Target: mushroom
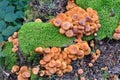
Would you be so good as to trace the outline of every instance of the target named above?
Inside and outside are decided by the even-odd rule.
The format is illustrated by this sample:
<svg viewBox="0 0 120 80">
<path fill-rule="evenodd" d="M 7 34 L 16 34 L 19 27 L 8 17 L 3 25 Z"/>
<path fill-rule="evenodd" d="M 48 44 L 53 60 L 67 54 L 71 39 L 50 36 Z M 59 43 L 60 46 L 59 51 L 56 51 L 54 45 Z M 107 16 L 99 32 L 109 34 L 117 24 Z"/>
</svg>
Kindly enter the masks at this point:
<svg viewBox="0 0 120 80">
<path fill-rule="evenodd" d="M 59 52 L 59 48 L 55 47 L 52 47 L 51 50 L 51 52 L 58 53 Z"/>
<path fill-rule="evenodd" d="M 57 74 L 60 78 L 63 74 L 63 73 L 60 69 L 57 73 Z"/>
<path fill-rule="evenodd" d="M 44 52 L 43 51 L 43 48 L 41 47 L 37 47 L 35 50 L 35 52 L 40 53 Z"/>
<path fill-rule="evenodd" d="M 50 48 L 45 48 L 43 49 L 44 53 L 50 53 Z"/>
<path fill-rule="evenodd" d="M 92 63 L 88 63 L 88 66 L 91 67 L 94 65 Z"/>
<path fill-rule="evenodd" d="M 63 30 L 67 30 L 71 28 L 71 23 L 69 22 L 63 22 L 61 26 L 61 27 Z"/>
<path fill-rule="evenodd" d="M 45 70 L 41 70 L 43 71 L 40 71 L 40 75 L 41 77 L 45 75 Z"/>
<path fill-rule="evenodd" d="M 61 19 L 57 18 L 56 18 L 53 20 L 53 24 L 57 27 L 59 27 L 61 24 L 62 23 Z"/>
<path fill-rule="evenodd" d="M 73 37 L 74 34 L 72 30 L 69 30 L 65 32 L 65 35 L 68 37 Z"/>
<path fill-rule="evenodd" d="M 43 60 L 39 60 L 41 61 L 39 62 L 41 65 L 45 65 L 47 63 Z"/>
<path fill-rule="evenodd" d="M 66 69 L 66 72 L 71 72 L 73 69 L 71 65 L 68 65 Z"/>
<path fill-rule="evenodd" d="M 51 67 L 53 67 L 57 64 L 56 63 L 54 59 L 53 59 L 48 63 L 49 67 L 53 68 Z"/>
<path fill-rule="evenodd" d="M 60 60 L 56 60 L 55 63 L 55 67 L 61 67 L 61 61 Z"/>
<path fill-rule="evenodd" d="M 12 48 L 12 52 L 14 52 L 14 53 L 18 51 L 18 48 Z"/>
<path fill-rule="evenodd" d="M 59 30 L 60 34 L 64 34 L 65 32 L 65 30 L 61 28 Z"/>
<path fill-rule="evenodd" d="M 47 55 L 43 57 L 43 60 L 46 62 L 50 62 L 51 58 L 51 56 L 49 55 Z"/>
<path fill-rule="evenodd" d="M 85 77 L 81 77 L 80 80 L 85 80 Z"/>
<path fill-rule="evenodd" d="M 66 62 L 62 62 L 61 65 L 61 69 L 66 69 L 67 65 Z"/>
<path fill-rule="evenodd" d="M 25 78 L 29 78 L 31 74 L 30 75 L 30 71 L 25 71 L 22 73 L 22 77 Z"/>
<path fill-rule="evenodd" d="M 77 54 L 77 53 L 79 49 L 76 45 L 71 45 L 68 47 L 68 51 L 71 53 L 69 54 Z"/>
<path fill-rule="evenodd" d="M 42 22 L 42 20 L 38 18 L 34 20 L 36 21 L 34 22 Z"/>
<path fill-rule="evenodd" d="M 83 69 L 78 69 L 78 71 L 77 71 L 79 75 L 83 74 Z"/>
<path fill-rule="evenodd" d="M 114 33 L 113 36 L 114 39 L 119 40 L 120 40 L 120 33 Z"/>
<path fill-rule="evenodd" d="M 14 41 L 13 40 L 13 37 L 9 37 L 8 40 L 10 42 Z"/>
<path fill-rule="evenodd" d="M 40 69 L 39 67 L 36 67 L 32 68 L 32 70 L 33 74 L 37 75 Z"/>
<path fill-rule="evenodd" d="M 14 65 L 11 70 L 12 73 L 15 73 L 19 71 L 20 67 L 18 65 Z"/>
</svg>

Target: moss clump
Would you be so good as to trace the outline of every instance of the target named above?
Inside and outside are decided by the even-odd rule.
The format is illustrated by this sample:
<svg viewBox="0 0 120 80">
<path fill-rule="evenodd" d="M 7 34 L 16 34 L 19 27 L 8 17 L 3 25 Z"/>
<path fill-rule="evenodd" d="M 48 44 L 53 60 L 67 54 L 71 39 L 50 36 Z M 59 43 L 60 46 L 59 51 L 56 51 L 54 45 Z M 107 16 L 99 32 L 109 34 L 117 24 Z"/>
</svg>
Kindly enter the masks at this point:
<svg viewBox="0 0 120 80">
<path fill-rule="evenodd" d="M 33 52 L 33 49 L 34 51 L 36 47 L 40 46 L 44 48 L 45 47 L 52 47 L 54 46 L 59 47 L 63 47 L 69 45 L 73 43 L 74 38 L 67 38 L 65 35 L 59 34 L 59 29 L 58 29 L 55 27 L 50 23 L 44 23 L 40 22 L 40 23 L 33 22 L 29 22 L 29 23 L 24 24 L 20 30 L 19 31 L 19 36 L 18 34 L 19 39 L 19 43 L 22 50 L 25 54 L 28 54 Z"/>
<path fill-rule="evenodd" d="M 12 46 L 13 48 L 12 43 L 8 42 L 3 46 L 3 48 L 0 54 L 0 55 L 4 55 L 5 56 L 1 56 L 0 59 L 0 65 L 4 66 L 9 70 L 11 70 L 12 66 L 16 64 L 17 64 L 17 60 L 16 53 L 13 53 L 12 50 Z"/>
<path fill-rule="evenodd" d="M 90 7 L 97 11 L 98 11 L 99 19 L 100 19 L 101 27 L 99 31 L 97 33 L 98 36 L 96 37 L 100 40 L 106 37 L 111 38 L 112 38 L 112 33 L 113 35 L 114 30 L 117 26 L 117 25 L 120 20 L 120 7 L 119 9 L 120 5 L 120 0 L 86 0 L 88 1 L 84 0 L 76 0 L 76 4 L 81 7 L 85 9 L 88 7 Z M 89 39 L 89 40 L 93 38 L 93 35 L 89 37 L 84 37 L 84 39 Z"/>
</svg>

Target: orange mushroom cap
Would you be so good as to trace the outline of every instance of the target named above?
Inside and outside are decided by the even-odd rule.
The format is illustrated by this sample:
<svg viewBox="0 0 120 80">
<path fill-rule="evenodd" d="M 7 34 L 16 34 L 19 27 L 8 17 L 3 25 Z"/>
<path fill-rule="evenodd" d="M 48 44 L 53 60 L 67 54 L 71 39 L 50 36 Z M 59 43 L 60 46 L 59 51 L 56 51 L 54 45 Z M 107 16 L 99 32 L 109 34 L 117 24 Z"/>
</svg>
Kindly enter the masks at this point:
<svg viewBox="0 0 120 80">
<path fill-rule="evenodd" d="M 59 27 L 61 25 L 62 21 L 60 18 L 56 18 L 53 20 L 53 24 L 57 27 Z"/>
<path fill-rule="evenodd" d="M 78 71 L 78 74 L 81 74 L 79 75 L 83 74 L 83 69 L 78 69 L 77 73 Z"/>
<path fill-rule="evenodd" d="M 12 68 L 11 72 L 14 73 L 19 71 L 20 67 L 18 65 L 14 65 Z"/>
<path fill-rule="evenodd" d="M 65 32 L 65 30 L 61 28 L 60 27 L 59 32 L 60 34 L 64 34 Z"/>
<path fill-rule="evenodd" d="M 77 53 L 79 49 L 76 45 L 72 45 L 68 47 L 68 51 L 72 54 L 77 54 Z"/>
<path fill-rule="evenodd" d="M 71 23 L 69 22 L 63 22 L 61 26 L 62 29 L 66 30 L 70 29 L 71 25 Z"/>
<path fill-rule="evenodd" d="M 45 48 L 42 50 L 46 53 L 50 53 L 50 48 Z"/>
<path fill-rule="evenodd" d="M 69 30 L 65 32 L 65 35 L 68 37 L 73 37 L 74 35 L 73 31 L 71 30 Z"/>
<path fill-rule="evenodd" d="M 36 68 L 32 68 L 32 70 L 33 74 L 37 75 L 40 69 L 39 67 L 34 67 Z"/>
<path fill-rule="evenodd" d="M 40 53 L 44 52 L 43 51 L 43 48 L 41 47 L 37 47 L 35 50 L 35 52 Z"/>
<path fill-rule="evenodd" d="M 45 75 L 45 70 L 41 70 L 43 71 L 40 71 L 40 75 L 41 77 Z"/>
<path fill-rule="evenodd" d="M 73 69 L 71 65 L 68 65 L 66 69 L 67 69 L 67 72 L 71 72 Z"/>
</svg>

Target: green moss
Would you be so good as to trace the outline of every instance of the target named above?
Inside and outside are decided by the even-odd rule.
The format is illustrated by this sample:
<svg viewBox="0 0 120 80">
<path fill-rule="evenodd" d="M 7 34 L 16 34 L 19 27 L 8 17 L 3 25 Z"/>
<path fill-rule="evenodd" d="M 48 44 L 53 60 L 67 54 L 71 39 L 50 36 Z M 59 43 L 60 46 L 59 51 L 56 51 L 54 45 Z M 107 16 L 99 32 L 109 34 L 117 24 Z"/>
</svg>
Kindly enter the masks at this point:
<svg viewBox="0 0 120 80">
<path fill-rule="evenodd" d="M 111 38 L 112 38 L 112 34 L 113 34 L 114 30 L 118 25 L 119 20 L 120 22 L 120 0 L 86 0 L 88 1 L 84 0 L 76 0 L 76 4 L 81 7 L 85 9 L 88 7 L 91 7 L 98 12 L 99 17 L 100 21 L 102 27 L 100 29 L 97 33 L 98 37 L 96 37 L 100 40 L 106 37 Z M 84 39 L 88 39 L 89 40 L 93 38 L 93 35 L 91 38 L 91 36 L 89 37 L 84 37 Z M 116 14 L 112 16 L 111 15 L 111 14 Z"/>
<path fill-rule="evenodd" d="M 59 34 L 59 29 L 53 26 L 52 24 L 48 23 L 44 23 L 40 22 L 42 23 L 29 22 L 29 23 L 24 24 L 20 30 L 19 31 L 19 37 L 18 35 L 19 39 L 19 43 L 22 50 L 25 54 L 29 54 L 34 52 L 33 51 L 36 47 L 40 46 L 43 47 L 51 47 L 55 46 L 57 47 L 61 47 L 69 45 L 73 43 L 74 38 L 68 38 L 64 35 Z"/>
<path fill-rule="evenodd" d="M 12 43 L 8 42 L 4 45 L 6 46 L 3 46 L 3 48 L 0 54 L 5 55 L 2 57 L 0 57 L 0 64 L 5 67 L 9 70 L 13 67 L 12 66 L 16 64 L 17 62 L 17 60 L 16 53 L 13 53 L 12 50 L 12 46 L 13 48 Z"/>
<path fill-rule="evenodd" d="M 34 74 L 31 74 L 30 80 L 38 80 L 39 76 Z"/>
</svg>

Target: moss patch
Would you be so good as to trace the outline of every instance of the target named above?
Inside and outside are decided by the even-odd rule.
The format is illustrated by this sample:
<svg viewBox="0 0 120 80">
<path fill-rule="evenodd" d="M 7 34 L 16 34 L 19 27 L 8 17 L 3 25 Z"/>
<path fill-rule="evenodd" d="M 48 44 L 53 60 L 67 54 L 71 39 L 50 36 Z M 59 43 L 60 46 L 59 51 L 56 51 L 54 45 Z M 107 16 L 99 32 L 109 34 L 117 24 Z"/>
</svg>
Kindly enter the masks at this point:
<svg viewBox="0 0 120 80">
<path fill-rule="evenodd" d="M 13 53 L 12 50 L 12 46 L 13 48 L 12 43 L 8 42 L 3 46 L 3 48 L 0 54 L 1 56 L 1 54 L 5 56 L 0 57 L 0 63 L 3 67 L 4 66 L 9 70 L 11 70 L 12 66 L 16 64 L 17 62 L 17 60 L 16 53 Z"/>
<path fill-rule="evenodd" d="M 98 36 L 97 38 L 100 40 L 106 37 L 111 38 L 112 38 L 112 33 L 113 35 L 114 30 L 117 26 L 119 21 L 120 21 L 120 0 L 86 0 L 88 1 L 84 0 L 76 0 L 76 4 L 81 7 L 85 9 L 88 7 L 91 7 L 98 12 L 99 17 L 101 25 L 101 27 L 99 31 L 97 32 Z M 89 40 L 93 38 L 93 35 L 89 37 L 85 37 L 83 38 Z"/>
<path fill-rule="evenodd" d="M 52 46 L 60 47 L 67 46 L 73 43 L 74 38 L 68 38 L 64 35 L 59 34 L 59 29 L 53 26 L 52 24 L 48 23 L 41 23 L 43 22 L 38 23 L 34 22 L 31 22 L 24 24 L 20 30 L 19 31 L 19 36 L 18 34 L 19 39 L 19 43 L 22 50 L 25 54 L 28 54 L 32 52 L 35 48 L 39 46 L 44 47 L 54 47 Z"/>
</svg>

